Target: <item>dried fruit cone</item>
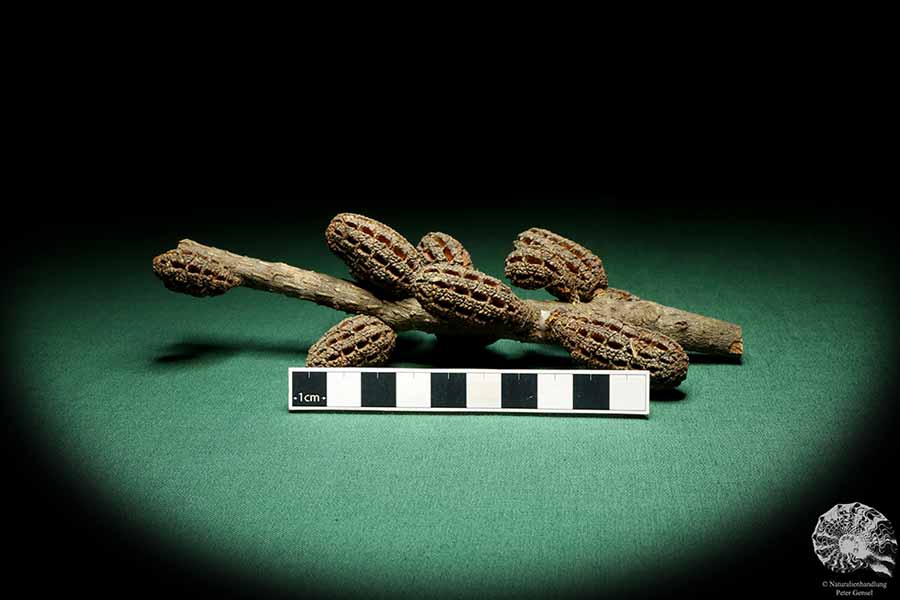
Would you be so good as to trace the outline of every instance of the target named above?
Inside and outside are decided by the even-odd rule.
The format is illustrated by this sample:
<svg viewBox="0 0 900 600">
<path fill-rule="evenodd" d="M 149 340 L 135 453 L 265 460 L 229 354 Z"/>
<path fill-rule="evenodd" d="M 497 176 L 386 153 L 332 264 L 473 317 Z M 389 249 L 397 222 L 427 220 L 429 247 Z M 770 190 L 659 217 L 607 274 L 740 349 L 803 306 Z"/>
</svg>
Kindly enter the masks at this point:
<svg viewBox="0 0 900 600">
<path fill-rule="evenodd" d="M 421 265 L 421 259 L 417 251 L 408 240 L 387 225 L 365 216 L 351 213 L 341 213 L 334 217 L 326 228 L 325 237 L 328 247 L 346 263 L 352 275 L 360 281 L 368 283 L 392 297 L 408 297 L 412 295 L 412 286 L 414 275 Z"/>
<path fill-rule="evenodd" d="M 533 289 L 546 288 L 549 293 L 564 301 L 590 301 L 598 291 L 606 288 L 608 284 L 607 276 L 601 259 L 587 249 L 573 241 L 545 229 L 532 228 L 519 234 L 514 243 L 515 250 L 507 257 L 505 273 L 513 284 L 524 289 Z"/>
<path fill-rule="evenodd" d="M 198 297 L 214 296 L 223 294 L 232 288 L 241 285 L 242 280 L 228 269 L 210 260 L 179 249 L 174 249 L 155 257 L 152 262 L 153 270 L 156 276 L 162 280 L 168 289 Z"/>
<path fill-rule="evenodd" d="M 439 263 L 474 268 L 470 254 L 461 243 L 454 237 L 442 232 L 428 232 L 419 242 L 417 249 L 425 265 Z M 478 336 L 459 334 L 442 333 L 436 335 L 439 350 L 449 352 L 458 352 L 485 347 L 500 339 L 495 336 Z"/>
<path fill-rule="evenodd" d="M 532 290 L 546 288 L 555 296 L 566 301 L 574 301 L 579 299 L 577 291 L 577 275 L 568 271 L 562 260 L 551 252 L 539 247 L 527 247 L 514 250 L 508 255 L 505 262 L 505 276 L 519 288 Z"/>
<path fill-rule="evenodd" d="M 521 332 L 526 332 L 533 328 L 537 319 L 536 313 L 499 280 L 474 269 L 439 263 L 422 267 L 414 284 L 415 297 L 426 311 L 451 323 L 478 329 L 510 329 Z"/>
<path fill-rule="evenodd" d="M 555 311 L 547 321 L 553 335 L 570 353 L 577 362 L 596 369 L 622 369 L 649 370 L 651 377 L 651 388 L 662 389 L 677 387 L 686 377 L 689 363 L 688 355 L 679 344 L 663 334 L 627 324 L 617 320 L 580 315 L 571 311 Z"/>
<path fill-rule="evenodd" d="M 309 348 L 306 361 L 307 367 L 339 367 L 376 366 L 386 364 L 389 360 L 395 346 L 397 337 L 395 332 L 386 324 L 378 318 L 366 315 L 358 315 L 343 320 L 329 330 L 315 343 Z"/>
<path fill-rule="evenodd" d="M 473 267 L 471 256 L 462 244 L 450 235 L 440 232 L 430 232 L 423 237 L 417 246 L 417 250 L 422 258 L 424 264 L 445 263 L 467 267 Z"/>
</svg>

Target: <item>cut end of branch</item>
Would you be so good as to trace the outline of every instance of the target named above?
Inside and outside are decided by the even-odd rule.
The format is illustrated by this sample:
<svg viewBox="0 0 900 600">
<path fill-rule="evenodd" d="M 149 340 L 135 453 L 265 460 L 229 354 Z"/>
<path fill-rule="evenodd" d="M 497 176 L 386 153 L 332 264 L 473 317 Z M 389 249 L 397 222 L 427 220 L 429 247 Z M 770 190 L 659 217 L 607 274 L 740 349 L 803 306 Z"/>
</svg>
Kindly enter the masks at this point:
<svg viewBox="0 0 900 600">
<path fill-rule="evenodd" d="M 731 343 L 728 350 L 729 354 L 739 356 L 743 355 L 743 338 L 741 337 Z"/>
</svg>

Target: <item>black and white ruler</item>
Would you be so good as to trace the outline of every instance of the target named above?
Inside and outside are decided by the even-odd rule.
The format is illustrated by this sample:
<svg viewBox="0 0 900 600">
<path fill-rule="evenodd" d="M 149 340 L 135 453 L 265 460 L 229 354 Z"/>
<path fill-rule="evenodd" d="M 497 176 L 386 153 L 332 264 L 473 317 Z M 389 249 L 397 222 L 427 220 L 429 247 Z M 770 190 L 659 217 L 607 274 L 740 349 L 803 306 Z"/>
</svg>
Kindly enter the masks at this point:
<svg viewBox="0 0 900 600">
<path fill-rule="evenodd" d="M 649 372 L 618 370 L 499 370 L 453 369 L 353 368 L 290 368 L 289 373 L 289 410 L 297 412 L 308 411 L 395 411 L 420 412 L 533 413 L 600 415 L 649 415 Z"/>
</svg>

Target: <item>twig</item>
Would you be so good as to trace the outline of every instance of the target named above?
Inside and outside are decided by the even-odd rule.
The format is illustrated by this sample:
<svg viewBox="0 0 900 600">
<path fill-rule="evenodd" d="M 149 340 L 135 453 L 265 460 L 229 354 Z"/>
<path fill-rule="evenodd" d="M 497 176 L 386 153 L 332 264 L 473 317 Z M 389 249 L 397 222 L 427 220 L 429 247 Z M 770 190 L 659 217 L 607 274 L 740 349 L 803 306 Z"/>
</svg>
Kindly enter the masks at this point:
<svg viewBox="0 0 900 600">
<path fill-rule="evenodd" d="M 686 351 L 738 358 L 743 354 L 742 329 L 738 325 L 641 299 L 625 291 L 610 288 L 587 303 L 568 303 L 556 301 L 524 300 L 542 316 L 541 325 L 527 332 L 492 329 L 461 329 L 427 313 L 416 299 L 389 300 L 381 298 L 352 282 L 316 272 L 239 255 L 186 239 L 179 243 L 179 249 L 216 262 L 241 278 L 242 286 L 311 301 L 346 313 L 371 315 L 381 319 L 396 331 L 419 330 L 430 333 L 451 333 L 455 335 L 493 336 L 538 343 L 553 343 L 546 328 L 542 326 L 545 318 L 554 311 L 572 311 L 589 316 L 616 319 L 665 334 L 681 344 Z"/>
</svg>

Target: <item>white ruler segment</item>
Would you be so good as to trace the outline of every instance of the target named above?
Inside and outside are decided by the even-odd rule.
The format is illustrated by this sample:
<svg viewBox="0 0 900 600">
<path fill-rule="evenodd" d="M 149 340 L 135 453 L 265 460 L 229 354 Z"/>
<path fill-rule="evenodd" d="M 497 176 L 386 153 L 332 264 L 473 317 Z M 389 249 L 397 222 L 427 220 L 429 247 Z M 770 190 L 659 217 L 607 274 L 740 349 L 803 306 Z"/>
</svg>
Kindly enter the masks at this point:
<svg viewBox="0 0 900 600">
<path fill-rule="evenodd" d="M 355 368 L 289 368 L 288 407 L 291 412 L 320 411 L 435 412 L 580 414 L 649 416 L 649 372 L 624 370 L 520 370 L 365 368 Z"/>
</svg>

